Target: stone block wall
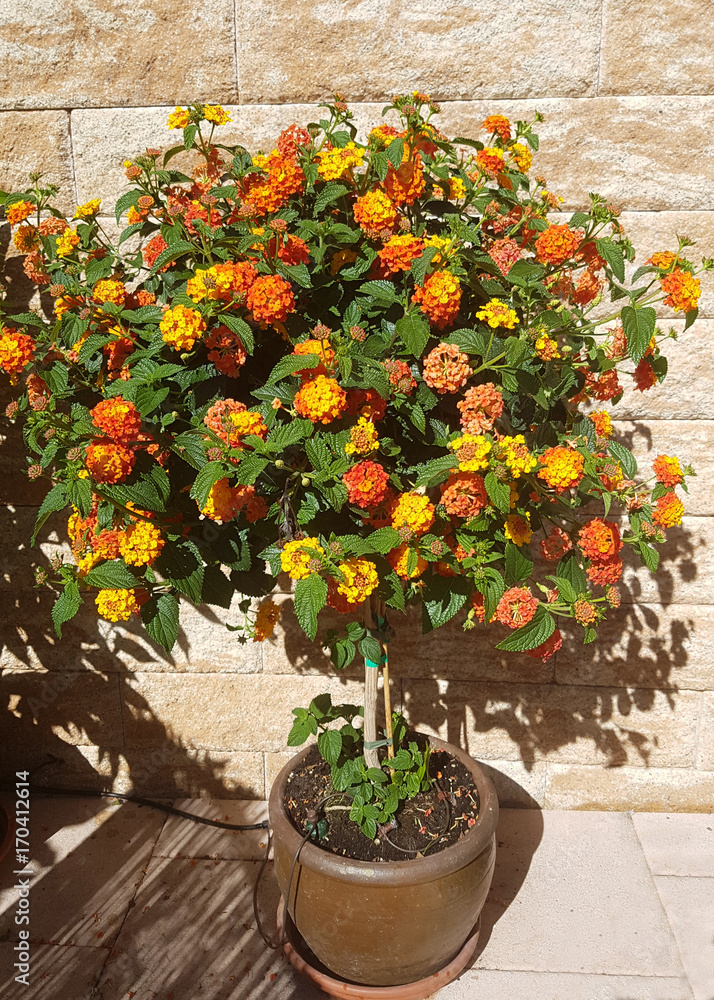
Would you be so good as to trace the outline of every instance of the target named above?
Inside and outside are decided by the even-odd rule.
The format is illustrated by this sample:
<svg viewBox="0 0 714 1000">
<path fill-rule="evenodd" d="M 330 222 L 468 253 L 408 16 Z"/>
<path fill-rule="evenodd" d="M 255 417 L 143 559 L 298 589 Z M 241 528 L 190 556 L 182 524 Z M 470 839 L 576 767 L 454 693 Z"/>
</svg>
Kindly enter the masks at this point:
<svg viewBox="0 0 714 1000">
<path fill-rule="evenodd" d="M 449 134 L 475 135 L 486 112 L 525 118 L 538 108 L 546 117 L 534 166 L 571 211 L 586 206 L 589 191 L 599 191 L 623 208 L 622 221 L 642 260 L 684 233 L 697 241 L 696 255 L 714 256 L 714 63 L 710 57 L 714 40 L 709 0 L 686 0 L 654 9 L 642 0 L 324 0 L 195 0 L 190 4 L 156 0 L 108 4 L 102 0 L 42 0 L 0 7 L 0 189 L 23 186 L 31 169 L 59 185 L 62 209 L 101 196 L 106 212 L 124 188 L 122 161 L 146 147 L 172 145 L 165 121 L 172 106 L 202 100 L 229 105 L 233 121 L 223 134 L 252 148 L 269 147 L 283 126 L 312 118 L 312 104 L 336 90 L 348 97 L 361 127 L 379 119 L 382 102 L 395 92 L 417 88 L 430 93 L 442 105 L 440 127 Z M 628 567 L 622 605 L 591 648 L 570 639 L 550 663 L 495 653 L 485 637 L 451 628 L 422 639 L 414 621 L 401 625 L 391 651 L 394 697 L 416 725 L 459 742 L 490 766 L 504 803 L 564 808 L 711 810 L 714 802 L 714 457 L 714 426 L 710 406 L 714 366 L 714 280 L 707 280 L 695 328 L 668 347 L 672 373 L 660 390 L 627 393 L 617 412 L 616 433 L 635 446 L 644 471 L 656 453 L 676 453 L 697 468 L 683 528 L 670 531 L 659 576 Z M 223 625 L 232 615 L 220 609 L 183 607 L 179 646 L 168 658 L 137 630 L 97 621 L 89 608 L 67 626 L 61 643 L 51 629 L 49 595 L 33 589 L 32 565 L 66 547 L 61 522 L 49 522 L 40 549 L 31 551 L 27 541 L 41 495 L 22 474 L 19 437 L 8 426 L 0 453 L 2 672 L 1 720 L 5 768 L 43 766 L 36 779 L 67 786 L 102 784 L 149 794 L 263 797 L 288 753 L 285 743 L 291 708 L 328 689 L 344 700 L 359 700 L 359 669 L 336 677 L 318 647 L 310 647 L 288 613 L 275 639 L 264 646 L 239 646 Z M 28 303 L 31 295 L 3 224 L 0 229 L 4 284 L 13 303 Z"/>
</svg>

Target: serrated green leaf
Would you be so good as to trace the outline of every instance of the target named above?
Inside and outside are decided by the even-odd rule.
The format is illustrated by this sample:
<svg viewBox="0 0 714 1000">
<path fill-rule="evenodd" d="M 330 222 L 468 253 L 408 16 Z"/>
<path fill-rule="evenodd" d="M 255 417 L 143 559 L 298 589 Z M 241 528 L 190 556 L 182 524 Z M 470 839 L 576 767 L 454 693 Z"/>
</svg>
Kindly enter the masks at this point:
<svg viewBox="0 0 714 1000">
<path fill-rule="evenodd" d="M 166 248 L 158 257 L 154 263 L 151 270 L 151 275 L 155 274 L 165 265 L 173 262 L 180 257 L 186 254 L 195 251 L 193 245 L 184 240 L 180 240 Z"/>
<path fill-rule="evenodd" d="M 421 358 L 427 343 L 431 335 L 429 324 L 424 315 L 419 312 L 409 312 L 395 323 L 395 332 L 401 339 L 409 353 L 416 357 Z"/>
<path fill-rule="evenodd" d="M 596 247 L 599 254 L 606 262 L 619 282 L 625 282 L 625 272 L 623 251 L 621 247 L 608 238 L 600 238 L 596 240 Z"/>
<path fill-rule="evenodd" d="M 449 454 L 433 459 L 423 466 L 418 473 L 415 484 L 417 487 L 422 486 L 433 486 L 443 481 L 458 465 L 458 460 L 453 454 Z"/>
<path fill-rule="evenodd" d="M 610 441 L 608 448 L 611 455 L 620 463 L 627 478 L 631 479 L 636 475 L 637 469 L 637 464 L 636 460 L 630 451 L 624 446 L 618 442 L 614 441 Z"/>
<path fill-rule="evenodd" d="M 382 654 L 382 647 L 378 640 L 372 636 L 368 635 L 359 641 L 358 646 L 361 655 L 367 660 L 379 664 Z"/>
<path fill-rule="evenodd" d="M 82 603 L 77 582 L 72 580 L 65 584 L 64 589 L 57 599 L 51 611 L 51 615 L 56 632 L 59 638 L 62 638 L 61 626 L 75 616 Z"/>
<path fill-rule="evenodd" d="M 177 598 L 173 594 L 163 593 L 152 597 L 141 606 L 141 616 L 146 630 L 150 637 L 168 652 L 172 649 L 178 636 L 179 616 L 179 606 Z"/>
<path fill-rule="evenodd" d="M 209 494 L 214 484 L 220 479 L 226 476 L 226 470 L 221 462 L 212 461 L 205 464 L 200 470 L 194 482 L 191 487 L 190 495 L 197 503 L 200 510 L 205 507 Z"/>
<path fill-rule="evenodd" d="M 634 363 L 638 364 L 645 354 L 655 329 L 656 319 L 656 311 L 650 307 L 640 307 L 624 306 L 621 312 L 623 327 L 627 340 L 628 352 Z"/>
<path fill-rule="evenodd" d="M 131 207 L 137 205 L 139 198 L 143 196 L 145 192 L 139 189 L 135 189 L 124 193 L 120 196 L 115 205 L 115 217 L 117 225 L 119 226 L 121 215 Z"/>
<path fill-rule="evenodd" d="M 386 150 L 387 159 L 396 170 L 402 165 L 405 143 L 404 138 L 398 137 L 391 141 Z"/>
<path fill-rule="evenodd" d="M 529 578 L 533 571 L 533 562 L 520 550 L 522 549 L 509 541 L 506 545 L 505 554 L 505 578 L 508 586 L 512 586 Z"/>
<path fill-rule="evenodd" d="M 327 597 L 327 582 L 316 573 L 311 573 L 308 577 L 297 581 L 295 589 L 294 608 L 296 616 L 301 627 L 310 640 L 314 640 L 317 632 L 317 623 L 319 613 L 325 605 Z"/>
<path fill-rule="evenodd" d="M 220 317 L 220 321 L 234 333 L 240 340 L 248 354 L 253 354 L 255 346 L 253 331 L 246 321 L 239 317 L 224 312 Z"/>
<path fill-rule="evenodd" d="M 577 595 L 584 594 L 587 590 L 587 578 L 585 573 L 575 556 L 571 555 L 562 559 L 558 565 L 556 572 L 557 577 L 569 581 Z"/>
<path fill-rule="evenodd" d="M 89 585 L 102 589 L 131 589 L 137 585 L 137 579 L 122 560 L 113 560 L 98 565 L 86 575 L 85 580 Z"/>
<path fill-rule="evenodd" d="M 303 370 L 316 368 L 321 362 L 321 358 L 316 354 L 296 355 L 291 354 L 282 358 L 273 368 L 268 379 L 269 383 L 277 382 L 282 378 Z"/>
<path fill-rule="evenodd" d="M 410 270 L 416 284 L 422 287 L 429 267 L 434 257 L 440 252 L 438 247 L 426 247 L 421 255 L 413 260 L 411 266 Z"/>
<path fill-rule="evenodd" d="M 58 483 L 46 495 L 38 512 L 32 536 L 31 542 L 34 546 L 36 536 L 48 518 L 52 513 L 64 509 L 67 505 L 68 501 L 66 488 L 64 483 Z"/>
<path fill-rule="evenodd" d="M 555 629 L 555 619 L 546 609 L 544 605 L 540 604 L 532 620 L 526 625 L 516 630 L 495 647 L 500 650 L 521 652 L 537 648 L 551 636 Z"/>
<path fill-rule="evenodd" d="M 318 195 L 315 202 L 315 214 L 318 215 L 330 204 L 348 192 L 348 188 L 344 184 L 332 182 L 327 184 Z"/>
<path fill-rule="evenodd" d="M 510 490 L 508 485 L 497 479 L 493 472 L 489 471 L 485 477 L 485 486 L 490 500 L 501 512 L 508 514 L 510 511 Z"/>
<path fill-rule="evenodd" d="M 342 751 L 342 737 L 339 731 L 332 729 L 321 733 L 317 741 L 318 745 L 318 749 L 323 758 L 332 766 L 336 764 Z"/>
</svg>

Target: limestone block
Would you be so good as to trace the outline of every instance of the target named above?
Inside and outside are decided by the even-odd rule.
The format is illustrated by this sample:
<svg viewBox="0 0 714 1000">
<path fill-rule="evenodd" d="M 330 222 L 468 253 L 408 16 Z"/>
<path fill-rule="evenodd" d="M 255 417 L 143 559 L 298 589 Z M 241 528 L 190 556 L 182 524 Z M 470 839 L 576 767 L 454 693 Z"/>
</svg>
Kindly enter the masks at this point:
<svg viewBox="0 0 714 1000">
<path fill-rule="evenodd" d="M 598 767 L 548 762 L 545 809 L 578 810 L 635 810 L 645 812 L 711 812 L 714 797 L 714 774 L 710 771 L 681 768 L 653 767 Z"/>
<path fill-rule="evenodd" d="M 684 503 L 687 514 L 694 516 L 711 516 L 714 512 L 714 420 L 693 421 L 687 420 L 639 420 L 625 421 L 619 419 L 613 422 L 613 437 L 631 450 L 638 462 L 638 478 L 645 481 L 653 476 L 652 463 L 658 455 L 678 456 L 681 466 L 692 465 L 697 475 L 688 481 L 688 495 L 681 488 L 677 491 Z M 616 406 L 613 410 L 613 416 L 620 417 Z"/>
<path fill-rule="evenodd" d="M 629 549 L 624 556 L 625 566 L 621 590 L 623 603 L 710 605 L 714 602 L 714 548 L 711 543 L 711 519 L 704 517 L 694 517 L 684 516 L 682 525 L 668 529 L 666 540 L 659 548 L 660 563 L 656 574 L 652 574 Z"/>
<path fill-rule="evenodd" d="M 651 8 L 645 0 L 629 0 L 626 5 L 617 0 L 603 0 L 602 33 L 599 94 L 704 94 L 714 92 L 714 72 L 711 62 L 711 6 L 707 0 L 684 0 L 658 9 L 657 18 L 651 18 Z M 661 58 L 666 50 L 668 58 Z"/>
<path fill-rule="evenodd" d="M 22 191 L 31 186 L 29 176 L 31 172 L 41 172 L 43 182 L 56 184 L 60 189 L 56 202 L 60 210 L 73 212 L 76 206 L 72 167 L 70 133 L 70 115 L 64 110 L 44 110 L 35 112 L 9 111 L 0 113 L 0 147 L 3 151 L 2 188 L 9 191 Z M 0 65 L 9 67 L 10 63 L 0 58 Z M 33 72 L 32 63 L 28 61 L 27 68 L 29 73 Z M 0 87 L 0 92 L 7 94 L 6 87 Z M 28 92 L 32 92 L 32 85 L 27 85 Z M 31 16 L 37 17 L 36 9 Z"/>
<path fill-rule="evenodd" d="M 50 743 L 54 737 L 74 746 L 96 745 L 104 748 L 121 747 L 123 740 L 120 685 L 116 676 L 84 671 L 48 672 L 33 670 L 3 670 L 2 677 L 3 698 L 8 710 L 1 721 L 6 733 L 4 740 L 13 739 L 20 743 Z"/>
<path fill-rule="evenodd" d="M 2 546 L 0 550 L 0 589 L 29 590 L 34 586 L 34 566 L 41 565 L 47 568 L 50 558 L 59 553 L 67 560 L 71 558 L 70 548 L 66 541 L 66 517 L 60 514 L 51 515 L 39 536 L 35 548 L 31 547 L 30 542 L 38 508 L 20 506 L 0 507 L 0 536 L 6 539 L 12 539 L 12 544 Z"/>
<path fill-rule="evenodd" d="M 677 694 L 599 687 L 487 684 L 458 681 L 403 680 L 406 715 L 413 726 L 463 746 L 478 759 L 542 760 L 591 764 L 650 766 L 691 766 L 696 746 L 700 693 L 684 691 Z"/>
<path fill-rule="evenodd" d="M 153 722 L 155 728 L 165 728 L 169 737 L 180 741 L 182 746 L 218 750 L 284 751 L 294 707 L 307 706 L 314 696 L 329 690 L 335 702 L 362 703 L 362 685 L 355 681 L 313 676 L 297 678 L 270 675 L 142 673 L 130 675 L 126 681 L 127 710 L 125 714 L 126 746 L 132 747 L 154 746 L 152 728 L 146 722 Z"/>
<path fill-rule="evenodd" d="M 513 120 L 531 120 L 536 109 L 544 114 L 546 121 L 537 127 L 541 148 L 534 158 L 532 175 L 545 175 L 550 189 L 565 199 L 563 209 L 581 209 L 590 205 L 588 193 L 594 191 L 630 211 L 709 210 L 714 167 L 709 151 L 711 130 L 714 123 L 714 97 L 669 96 L 665 97 L 600 97 L 584 100 L 551 97 L 516 101 L 455 101 L 444 105 L 442 114 L 437 121 L 438 127 L 450 135 L 476 136 L 485 113 L 501 113 Z"/>
<path fill-rule="evenodd" d="M 714 320 L 698 319 L 690 329 L 683 333 L 684 321 L 661 322 L 660 328 L 664 334 L 673 328 L 678 332 L 678 339 L 661 341 L 660 349 L 668 361 L 668 372 L 663 383 L 643 392 L 635 389 L 633 381 L 626 377 L 621 380 L 625 390 L 622 398 L 617 405 L 603 404 L 604 408 L 610 408 L 613 417 L 619 420 L 711 420 L 712 373 L 714 369 Z"/>
<path fill-rule="evenodd" d="M 697 756 L 696 766 L 705 771 L 714 771 L 714 691 L 707 691 L 702 696 L 702 703 L 698 751 Z M 714 795 L 710 800 L 710 811 L 714 802 Z"/>
<path fill-rule="evenodd" d="M 586 96 L 594 93 L 599 33 L 599 7 L 595 0 L 576 0 L 565 10 L 562 4 L 523 0 L 516 18 L 509 7 L 493 2 L 446 0 L 437 7 L 425 0 L 354 0 L 316 4 L 298 0 L 287 7 L 265 0 L 240 0 L 237 6 L 241 101 L 245 103 L 278 103 L 293 100 L 309 102 L 331 96 L 337 90 L 348 101 L 386 101 L 394 94 L 418 89 L 444 101 L 477 97 L 525 97 L 542 92 L 547 80 L 548 93 L 564 96 Z M 559 18 L 559 31 L 553 32 L 553 18 Z"/>
<path fill-rule="evenodd" d="M 0 90 L 5 108 L 83 107 L 196 101 L 229 102 L 237 97 L 233 3 L 229 0 L 197 0 L 179 14 L 170 0 L 140 0 L 131 4 L 108 5 L 93 0 L 89 2 L 42 0 L 31 7 L 5 5 L 0 15 Z"/>
<path fill-rule="evenodd" d="M 582 642 L 582 629 L 574 625 L 563 627 L 563 646 L 556 656 L 556 679 L 558 683 L 666 690 L 714 690 L 714 607 L 705 605 L 623 604 L 619 609 L 609 611 L 607 620 L 600 625 L 596 642 L 585 647 Z"/>
</svg>

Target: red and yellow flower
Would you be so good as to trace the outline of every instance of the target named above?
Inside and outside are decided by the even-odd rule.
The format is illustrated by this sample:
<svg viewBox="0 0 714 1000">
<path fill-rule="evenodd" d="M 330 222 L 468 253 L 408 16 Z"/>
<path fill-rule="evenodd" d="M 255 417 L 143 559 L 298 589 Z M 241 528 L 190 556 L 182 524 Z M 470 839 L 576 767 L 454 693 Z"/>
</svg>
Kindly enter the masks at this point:
<svg viewBox="0 0 714 1000">
<path fill-rule="evenodd" d="M 314 423 L 320 423 L 327 424 L 339 418 L 345 411 L 347 407 L 347 394 L 339 385 L 336 380 L 325 375 L 319 374 L 315 378 L 306 381 L 296 395 L 294 401 L 295 409 L 300 416 L 308 418 Z"/>
<path fill-rule="evenodd" d="M 349 502 L 365 509 L 370 509 L 378 506 L 385 498 L 389 476 L 385 469 L 379 464 L 370 460 L 364 460 L 351 468 L 343 476 L 343 482 L 347 489 Z"/>
</svg>

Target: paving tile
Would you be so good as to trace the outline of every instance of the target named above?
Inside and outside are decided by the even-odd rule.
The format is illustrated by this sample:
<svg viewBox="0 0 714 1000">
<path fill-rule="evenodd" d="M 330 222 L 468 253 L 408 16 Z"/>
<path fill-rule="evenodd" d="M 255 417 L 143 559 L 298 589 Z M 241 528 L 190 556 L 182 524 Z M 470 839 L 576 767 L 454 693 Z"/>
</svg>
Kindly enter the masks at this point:
<svg viewBox="0 0 714 1000">
<path fill-rule="evenodd" d="M 520 810 L 502 810 L 497 834 L 498 850 L 493 884 L 483 914 L 483 939 L 475 970 L 481 969 L 571 973 L 596 975 L 682 978 L 683 972 L 678 952 L 631 821 L 626 814 Z M 547 998 L 548 993 L 532 995 Z"/>
<path fill-rule="evenodd" d="M 99 983 L 94 1000 L 118 1000 L 134 993 L 138 1000 L 154 996 L 176 1000 L 300 1000 L 324 1000 L 324 993 L 301 981 L 283 956 L 267 948 L 255 928 L 251 898 L 260 863 L 254 861 L 153 858 Z M 260 885 L 261 914 L 268 934 L 275 935 L 275 914 L 279 893 L 272 871 L 267 871 Z"/>
<path fill-rule="evenodd" d="M 703 814 L 634 813 L 632 819 L 650 869 L 655 876 L 689 876 L 714 877 L 714 817 L 713 813 Z"/>
<path fill-rule="evenodd" d="M 714 1000 L 714 878 L 655 876 L 654 881 L 675 937 L 685 971 L 692 988 L 695 1000 Z"/>
<path fill-rule="evenodd" d="M 2 942 L 0 946 L 0 994 L 4 1000 L 92 1000 L 94 986 L 110 952 L 105 947 L 81 947 L 74 945 L 32 945 L 30 953 L 30 987 L 15 981 L 18 970 L 13 968 L 16 957 L 12 943 Z"/>
<path fill-rule="evenodd" d="M 232 831 L 195 823 L 189 820 L 168 814 L 153 854 L 162 857 L 207 859 L 262 860 L 267 844 L 267 830 L 243 831 Z M 174 807 L 207 818 L 235 824 L 252 824 L 266 820 L 268 816 L 267 803 L 263 801 L 177 799 L 172 803 Z"/>
<path fill-rule="evenodd" d="M 135 804 L 108 805 L 106 800 L 52 797 L 31 799 L 30 818 L 31 866 L 35 873 L 30 888 L 32 941 L 39 943 L 84 945 L 102 948 L 112 943 L 148 862 L 164 820 L 164 814 Z M 8 855 L 0 869 L 0 884 L 7 887 L 0 890 L 0 938 L 13 942 L 18 940 L 14 917 L 18 894 L 13 888 L 13 856 Z"/>
<path fill-rule="evenodd" d="M 692 1000 L 691 990 L 683 979 L 558 973 L 521 972 L 471 969 L 460 976 L 458 980 L 439 991 L 434 1000 L 614 1000 Z"/>
</svg>

